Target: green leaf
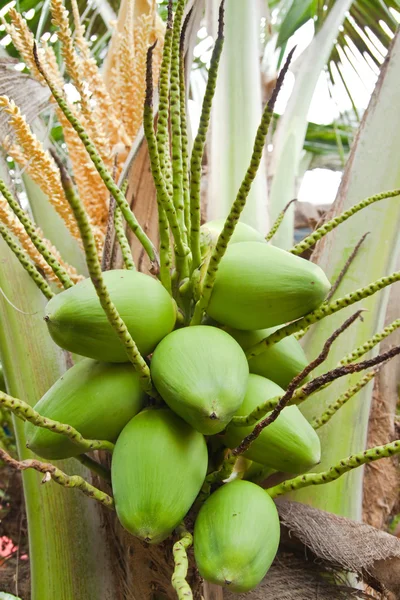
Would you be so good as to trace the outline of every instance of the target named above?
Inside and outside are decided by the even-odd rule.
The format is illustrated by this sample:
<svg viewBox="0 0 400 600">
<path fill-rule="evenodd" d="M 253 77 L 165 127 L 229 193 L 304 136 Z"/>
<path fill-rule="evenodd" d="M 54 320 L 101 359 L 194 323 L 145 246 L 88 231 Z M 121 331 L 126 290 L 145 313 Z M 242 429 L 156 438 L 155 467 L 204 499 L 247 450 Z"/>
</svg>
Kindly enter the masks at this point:
<svg viewBox="0 0 400 600">
<path fill-rule="evenodd" d="M 2 592 L 0 592 L 0 600 L 21 600 L 20 598 L 15 596 L 8 593 Z"/>
<path fill-rule="evenodd" d="M 280 27 L 278 37 L 277 46 L 281 46 L 305 23 L 310 19 L 314 17 L 318 2 L 315 0 L 294 0 L 289 10 Z"/>
<path fill-rule="evenodd" d="M 340 124 L 321 125 L 310 122 L 307 129 L 304 145 L 304 149 L 314 154 L 331 154 L 336 151 L 338 153 L 338 142 L 342 147 L 347 154 L 350 149 L 350 145 L 355 132 L 353 127 Z"/>
</svg>

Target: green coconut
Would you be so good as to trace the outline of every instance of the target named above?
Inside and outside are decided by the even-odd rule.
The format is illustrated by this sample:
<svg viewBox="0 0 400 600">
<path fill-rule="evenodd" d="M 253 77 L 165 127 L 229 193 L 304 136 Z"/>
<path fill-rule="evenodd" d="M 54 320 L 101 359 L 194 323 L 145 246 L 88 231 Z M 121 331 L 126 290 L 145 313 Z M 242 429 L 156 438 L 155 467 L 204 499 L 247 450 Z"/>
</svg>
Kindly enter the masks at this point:
<svg viewBox="0 0 400 600">
<path fill-rule="evenodd" d="M 260 354 L 252 358 L 248 362 L 250 372 L 267 378 L 276 383 L 285 390 L 293 378 L 303 371 L 309 363 L 302 347 L 294 336 L 288 336 L 277 343 L 267 348 Z M 225 329 L 240 345 L 244 351 L 252 347 L 281 327 L 280 326 L 272 328 L 252 331 L 246 331 L 229 328 Z"/>
<path fill-rule="evenodd" d="M 61 347 L 74 353 L 106 362 L 129 362 L 124 346 L 109 322 L 101 306 L 93 285 L 89 278 L 53 297 L 47 304 L 45 318 L 51 337 Z M 172 330 L 175 324 L 176 312 L 173 300 L 159 281 L 151 277 L 135 271 L 125 270 L 112 270 L 102 274 L 111 298 L 142 355 L 146 356 L 153 351 L 158 342 Z"/>
<path fill-rule="evenodd" d="M 145 397 L 141 388 L 138 375 L 131 364 L 122 364 L 102 363 L 89 359 L 84 359 L 64 373 L 33 408 L 43 416 L 70 425 L 79 431 L 84 438 L 105 440 L 115 442 L 119 434 L 128 421 L 142 409 Z M 83 453 L 82 448 L 70 441 L 66 436 L 35 426 L 27 421 L 25 428 L 29 448 L 39 456 L 50 459 L 59 459 L 76 456 Z"/>
<path fill-rule="evenodd" d="M 230 240 L 230 244 L 249 241 L 260 242 L 266 243 L 265 238 L 261 233 L 252 227 L 244 223 L 239 221 L 236 225 L 234 232 Z M 213 247 L 216 243 L 225 223 L 225 219 L 217 219 L 205 223 L 201 226 L 200 231 L 202 242 L 208 244 L 209 241 Z"/>
<path fill-rule="evenodd" d="M 168 409 L 146 409 L 133 418 L 124 428 L 117 441 L 112 460 L 112 483 L 117 515 L 124 528 L 134 535 L 151 544 L 161 542 L 169 536 L 186 515 L 199 492 L 206 476 L 208 458 L 205 438 Z"/>
<path fill-rule="evenodd" d="M 326 296 L 330 288 L 330 283 L 321 268 L 315 264 L 268 244 L 262 244 L 255 242 L 240 242 L 229 246 L 219 266 L 207 311 L 211 318 L 224 325 L 243 330 L 252 330 L 261 329 L 289 322 L 303 316 L 318 307 Z"/>
<path fill-rule="evenodd" d="M 248 481 L 237 480 L 222 486 L 208 498 L 202 507 L 195 522 L 194 533 L 194 551 L 196 564 L 202 577 L 209 582 L 228 588 L 232 592 L 246 592 L 252 590 L 261 582 L 268 570 L 277 552 L 280 538 L 280 527 L 278 514 L 273 500 L 262 488 Z"/>
<path fill-rule="evenodd" d="M 246 358 L 238 343 L 228 333 L 216 328 L 202 325 L 183 328 L 173 332 L 163 339 L 154 352 L 151 363 L 151 374 L 155 387 L 171 409 L 201 433 L 211 435 L 223 430 L 241 405 L 246 389 L 249 371 Z"/>
<path fill-rule="evenodd" d="M 246 458 L 280 471 L 296 474 L 305 472 L 320 462 L 321 452 L 320 440 L 316 432 L 299 410 L 296 405 L 285 407 L 276 420 L 264 429 L 244 454 Z M 248 386 L 244 400 L 236 415 L 241 416 L 247 415 L 267 400 L 284 394 L 284 390 L 272 381 L 258 375 L 250 374 L 248 382 Z M 226 446 L 230 448 L 237 447 L 245 437 L 251 433 L 255 425 L 240 427 L 230 424 L 227 429 L 224 438 Z"/>
</svg>

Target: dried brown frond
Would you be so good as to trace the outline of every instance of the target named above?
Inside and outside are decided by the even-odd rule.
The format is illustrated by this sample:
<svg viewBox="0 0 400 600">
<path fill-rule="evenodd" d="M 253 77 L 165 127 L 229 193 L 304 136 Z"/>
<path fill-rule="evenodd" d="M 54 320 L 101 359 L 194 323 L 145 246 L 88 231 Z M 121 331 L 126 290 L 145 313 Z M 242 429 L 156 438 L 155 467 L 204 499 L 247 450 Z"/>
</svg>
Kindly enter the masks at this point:
<svg viewBox="0 0 400 600">
<path fill-rule="evenodd" d="M 43 147 L 41 143 L 32 132 L 24 117 L 15 103 L 6 96 L 0 96 L 0 108 L 10 115 L 9 122 L 15 132 L 16 138 L 20 147 L 20 151 L 13 157 L 17 162 L 22 150 L 25 161 L 24 166 L 32 177 L 42 189 L 66 224 L 70 232 L 76 239 L 80 239 L 79 231 L 62 187 L 59 172 L 51 156 Z M 12 155 L 12 147 L 6 150 Z"/>
<path fill-rule="evenodd" d="M 75 50 L 68 18 L 68 12 L 65 8 L 62 0 L 51 0 L 51 10 L 53 18 L 53 24 L 58 27 L 57 35 L 61 43 L 61 52 L 65 63 L 66 69 L 73 83 L 80 95 L 80 103 L 83 114 L 85 118 L 85 127 L 96 146 L 99 153 L 103 160 L 107 165 L 111 165 L 111 155 L 110 146 L 101 124 L 96 118 L 91 103 L 91 96 L 87 82 L 85 81 L 84 68 L 81 59 Z"/>
<path fill-rule="evenodd" d="M 0 195 L 0 220 L 19 241 L 21 245 L 35 264 L 42 270 L 49 280 L 57 283 L 58 287 L 63 287 L 51 268 L 44 259 L 33 244 L 21 223 L 10 209 L 5 199 Z M 56 248 L 46 239 L 45 239 L 41 230 L 37 228 L 36 232 L 50 252 L 51 251 L 66 270 L 74 283 L 79 281 L 84 278 L 79 275 L 74 267 L 64 262 Z"/>
</svg>

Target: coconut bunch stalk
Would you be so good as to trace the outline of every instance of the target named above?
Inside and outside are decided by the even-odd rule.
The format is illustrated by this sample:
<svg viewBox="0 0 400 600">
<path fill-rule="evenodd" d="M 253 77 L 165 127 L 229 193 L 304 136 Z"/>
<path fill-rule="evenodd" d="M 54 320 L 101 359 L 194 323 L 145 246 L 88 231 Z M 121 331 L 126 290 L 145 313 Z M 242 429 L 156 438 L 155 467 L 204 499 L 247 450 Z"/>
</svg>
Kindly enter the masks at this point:
<svg viewBox="0 0 400 600">
<path fill-rule="evenodd" d="M 50 347 L 51 339 L 66 352 L 87 357 L 51 385 L 46 385 L 45 395 L 33 407 L 11 391 L 4 362 L 9 393 L 0 393 L 0 404 L 18 419 L 30 422 L 25 428 L 31 448 L 49 461 L 75 456 L 102 479 L 93 482 L 76 471 L 22 456 L 17 461 L 1 450 L 1 458 L 14 469 L 42 473 L 60 487 L 73 488 L 115 512 L 121 527 L 145 544 L 150 558 L 154 547 L 169 548 L 174 558 L 168 564 L 172 587 L 180 599 L 193 597 L 199 580 L 188 581 L 188 550 L 193 542 L 195 562 L 203 579 L 237 592 L 251 592 L 265 576 L 277 552 L 280 534 L 279 519 L 273 498 L 295 490 L 331 483 L 364 464 L 400 454 L 400 440 L 341 457 L 321 472 L 311 470 L 320 459 L 319 431 L 376 375 L 376 369 L 400 354 L 399 345 L 371 357 L 365 355 L 374 343 L 372 339 L 345 351 L 339 344 L 346 332 L 357 329 L 364 310 L 358 303 L 372 297 L 400 280 L 400 273 L 376 274 L 376 279 L 333 299 L 328 294 L 331 285 L 320 267 L 298 256 L 304 247 L 312 245 L 365 209 L 397 200 L 399 188 L 370 195 L 332 219 L 289 252 L 274 247 L 240 219 L 262 160 L 275 102 L 292 58 L 291 52 L 278 78 L 276 88 L 263 112 L 255 139 L 251 159 L 225 221 L 202 225 L 200 196 L 202 163 L 224 39 L 224 2 L 220 5 L 218 30 L 211 62 L 198 133 L 189 152 L 188 143 L 183 49 L 190 13 L 184 18 L 185 0 L 178 0 L 175 13 L 169 8 L 159 80 L 158 124 L 154 124 L 154 54 L 157 42 L 147 47 L 143 125 L 157 202 L 160 244 L 151 240 L 126 200 L 126 182 L 116 182 L 101 146 L 90 136 L 84 105 L 78 113 L 53 78 L 40 47 L 33 45 L 33 66 L 48 87 L 56 106 L 76 135 L 113 202 L 107 221 L 113 222 L 125 269 L 105 269 L 100 256 L 97 227 L 76 183 L 55 150 L 51 154 L 64 195 L 80 237 L 89 277 L 76 283 L 65 279 L 63 292 L 55 293 L 21 246 L 5 229 L 3 239 L 47 302 L 40 325 Z M 278 371 L 287 378 L 283 387 L 251 371 L 254 359 L 300 334 L 334 314 L 341 321 L 321 344 L 311 362 L 298 353 L 296 365 Z M 310 424 L 298 409 L 305 400 L 354 373 L 362 375 L 361 383 L 349 387 L 329 407 L 321 407 Z M 240 477 L 237 462 L 245 457 L 262 463 L 271 470 L 287 470 L 281 483 L 264 488 Z M 137 270 L 121 221 L 122 216 L 147 255 L 150 267 L 146 274 Z M 124 393 L 118 393 L 118 408 L 113 397 L 116 387 L 114 376 L 136 403 L 125 412 Z M 241 343 L 228 331 L 256 332 L 255 339 Z M 339 345 L 342 363 L 326 368 L 328 358 Z M 103 449 L 113 456 L 101 462 L 85 453 Z M 49 255 L 46 260 L 59 279 L 65 274 Z M 296 429 L 304 444 L 284 445 Z M 291 354 L 290 345 L 280 346 L 280 357 Z M 289 462 L 274 460 L 285 454 Z M 127 384 L 120 379 L 127 369 Z"/>
</svg>

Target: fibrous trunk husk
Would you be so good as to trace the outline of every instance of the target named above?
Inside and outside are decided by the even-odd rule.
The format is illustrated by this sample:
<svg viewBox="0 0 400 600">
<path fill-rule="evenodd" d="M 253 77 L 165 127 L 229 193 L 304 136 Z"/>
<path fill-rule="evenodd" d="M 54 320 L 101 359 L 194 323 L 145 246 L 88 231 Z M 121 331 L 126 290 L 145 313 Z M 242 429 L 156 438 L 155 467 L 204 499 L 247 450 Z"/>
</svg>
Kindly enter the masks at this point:
<svg viewBox="0 0 400 600">
<path fill-rule="evenodd" d="M 400 542 L 397 538 L 365 524 L 357 522 L 298 503 L 279 500 L 277 504 L 282 526 L 282 539 L 278 555 L 263 581 L 256 589 L 249 593 L 239 595 L 224 591 L 224 599 L 271 600 L 309 600 L 314 597 L 323 600 L 334 600 L 372 598 L 400 598 Z M 358 587 L 351 587 L 349 580 Z"/>
</svg>

